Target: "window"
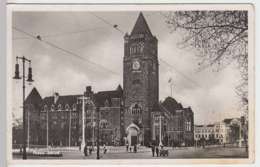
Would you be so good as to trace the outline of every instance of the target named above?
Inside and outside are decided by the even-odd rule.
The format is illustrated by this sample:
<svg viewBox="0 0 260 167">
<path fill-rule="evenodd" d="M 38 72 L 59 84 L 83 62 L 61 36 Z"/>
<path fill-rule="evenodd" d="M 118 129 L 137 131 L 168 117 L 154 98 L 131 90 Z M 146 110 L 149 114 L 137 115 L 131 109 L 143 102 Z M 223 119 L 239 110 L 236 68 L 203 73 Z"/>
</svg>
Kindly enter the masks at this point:
<svg viewBox="0 0 260 167">
<path fill-rule="evenodd" d="M 65 110 L 68 111 L 70 110 L 70 108 L 68 104 L 65 105 Z"/>
<path fill-rule="evenodd" d="M 187 131 L 191 131 L 191 122 L 190 121 L 186 121 L 185 124 L 185 130 Z"/>
<path fill-rule="evenodd" d="M 73 104 L 73 111 L 76 111 L 76 104 Z"/>
<path fill-rule="evenodd" d="M 141 84 L 141 81 L 138 79 L 134 79 L 132 83 L 135 84 Z"/>
<path fill-rule="evenodd" d="M 101 129 L 105 129 L 108 128 L 108 121 L 104 119 L 103 118 L 100 122 L 100 127 Z"/>
<path fill-rule="evenodd" d="M 104 103 L 105 108 L 106 107 L 109 107 L 109 102 L 107 98 Z"/>
<path fill-rule="evenodd" d="M 62 109 L 62 107 L 60 103 L 58 106 L 58 111 L 61 111 Z"/>
<path fill-rule="evenodd" d="M 55 106 L 53 104 L 51 107 L 51 108 L 52 113 L 55 109 Z"/>
<path fill-rule="evenodd" d="M 48 107 L 45 103 L 44 108 L 44 112 L 47 112 L 48 108 Z"/>
<path fill-rule="evenodd" d="M 141 109 L 136 103 L 134 107 L 132 107 L 132 113 L 133 115 L 137 115 L 141 114 Z"/>
</svg>

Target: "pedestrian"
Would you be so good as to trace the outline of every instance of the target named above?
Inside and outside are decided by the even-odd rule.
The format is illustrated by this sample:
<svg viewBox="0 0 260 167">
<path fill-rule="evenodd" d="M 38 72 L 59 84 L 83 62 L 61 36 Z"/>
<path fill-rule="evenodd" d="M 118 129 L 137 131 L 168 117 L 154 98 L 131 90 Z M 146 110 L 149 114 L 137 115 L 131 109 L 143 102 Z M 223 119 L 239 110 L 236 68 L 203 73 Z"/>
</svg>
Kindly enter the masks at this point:
<svg viewBox="0 0 260 167">
<path fill-rule="evenodd" d="M 90 146 L 89 151 L 89 155 L 93 154 L 92 153 L 92 148 Z"/>
<path fill-rule="evenodd" d="M 155 146 L 153 145 L 151 146 L 152 152 L 152 156 L 154 157 L 155 150 Z"/>
<path fill-rule="evenodd" d="M 159 155 L 159 148 L 160 147 L 156 146 L 156 152 L 157 158 Z"/>
<path fill-rule="evenodd" d="M 128 153 L 129 146 L 127 142 L 126 145 L 126 150 Z"/>
<path fill-rule="evenodd" d="M 136 154 L 137 150 L 137 145 L 135 143 L 134 147 L 134 151 Z"/>
<path fill-rule="evenodd" d="M 87 145 L 85 145 L 84 150 L 84 155 L 87 156 L 88 154 L 88 150 Z"/>
<path fill-rule="evenodd" d="M 103 152 L 105 155 L 107 151 L 106 146 L 104 143 L 103 148 Z"/>
<path fill-rule="evenodd" d="M 20 148 L 20 152 L 22 155 L 23 150 L 21 145 L 19 146 Z"/>
<path fill-rule="evenodd" d="M 132 151 L 132 147 L 130 145 L 129 151 L 130 149 L 130 153 Z"/>
</svg>

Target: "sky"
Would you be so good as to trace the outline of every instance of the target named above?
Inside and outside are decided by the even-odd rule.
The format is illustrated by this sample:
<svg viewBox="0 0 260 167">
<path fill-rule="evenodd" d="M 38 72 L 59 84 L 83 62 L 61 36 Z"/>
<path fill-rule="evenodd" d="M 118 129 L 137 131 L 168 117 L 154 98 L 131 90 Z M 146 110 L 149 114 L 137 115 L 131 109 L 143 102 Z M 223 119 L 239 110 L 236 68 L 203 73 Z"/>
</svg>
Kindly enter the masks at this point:
<svg viewBox="0 0 260 167">
<path fill-rule="evenodd" d="M 13 12 L 12 26 L 29 33 L 35 36 L 40 35 L 44 41 L 47 41 L 71 52 L 83 58 L 73 56 L 43 42 L 33 39 L 22 33 L 15 30 L 12 31 L 12 50 L 13 61 L 12 66 L 14 72 L 15 56 L 24 56 L 32 60 L 33 78 L 35 81 L 30 85 L 26 84 L 26 97 L 34 86 L 36 87 L 42 97 L 51 96 L 57 91 L 60 95 L 83 94 L 86 86 L 91 85 L 94 92 L 109 90 L 114 90 L 118 85 L 123 83 L 123 77 L 124 35 L 126 32 L 130 33 L 138 16 L 139 11 L 133 12 L 96 12 L 92 13 L 86 12 Z M 165 22 L 165 18 L 158 12 L 152 12 L 145 11 L 143 13 L 153 35 L 157 36 L 158 42 L 158 58 L 165 61 L 173 67 L 171 67 L 162 62 L 159 62 L 159 99 L 162 100 L 171 95 L 171 90 L 168 81 L 172 77 L 173 87 L 172 96 L 185 107 L 189 106 L 193 109 L 195 124 L 204 124 L 213 123 L 227 118 L 240 117 L 241 113 L 239 110 L 239 100 L 234 90 L 239 81 L 239 74 L 234 64 L 232 64 L 222 70 L 217 72 L 213 69 L 209 68 L 202 71 L 198 72 L 198 58 L 195 50 L 180 48 L 178 44 L 182 40 L 183 34 L 176 32 L 172 32 Z M 13 104 L 12 111 L 17 118 L 21 117 L 22 113 L 22 80 L 13 80 Z M 122 32 L 121 32 L 112 27 L 115 23 Z"/>
</svg>

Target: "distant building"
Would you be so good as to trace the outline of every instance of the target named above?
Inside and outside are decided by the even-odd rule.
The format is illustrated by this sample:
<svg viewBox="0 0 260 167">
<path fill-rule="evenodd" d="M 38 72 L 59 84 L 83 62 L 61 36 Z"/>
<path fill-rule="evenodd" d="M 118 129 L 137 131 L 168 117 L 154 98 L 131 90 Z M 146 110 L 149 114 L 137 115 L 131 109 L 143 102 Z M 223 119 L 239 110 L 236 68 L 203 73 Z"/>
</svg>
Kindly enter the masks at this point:
<svg viewBox="0 0 260 167">
<path fill-rule="evenodd" d="M 213 124 L 205 125 L 195 125 L 194 128 L 194 139 L 197 144 L 200 144 L 205 141 L 206 144 L 234 144 L 238 142 L 240 138 L 239 130 L 240 126 L 240 118 L 233 118 L 231 119 L 224 119 L 223 121 L 217 122 Z"/>
</svg>

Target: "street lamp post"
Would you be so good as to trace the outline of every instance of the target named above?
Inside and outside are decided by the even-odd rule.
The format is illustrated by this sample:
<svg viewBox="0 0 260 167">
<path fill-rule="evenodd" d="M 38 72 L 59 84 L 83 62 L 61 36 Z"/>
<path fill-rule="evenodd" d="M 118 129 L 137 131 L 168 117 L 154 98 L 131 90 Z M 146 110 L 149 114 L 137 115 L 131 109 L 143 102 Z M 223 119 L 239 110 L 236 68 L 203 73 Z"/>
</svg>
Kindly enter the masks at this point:
<svg viewBox="0 0 260 167">
<path fill-rule="evenodd" d="M 14 75 L 13 79 L 21 79 L 21 77 L 19 75 L 19 67 L 18 60 L 22 60 L 23 72 L 22 78 L 23 82 L 22 88 L 23 90 L 23 154 L 22 158 L 25 159 L 27 159 L 26 148 L 26 137 L 27 139 L 25 132 L 25 118 L 26 120 L 25 115 L 25 63 L 28 62 L 29 64 L 28 73 L 28 77 L 26 81 L 29 82 L 33 82 L 32 75 L 31 60 L 28 59 L 23 56 L 24 57 L 18 57 L 17 55 L 16 59 L 15 70 L 15 77 Z"/>
</svg>

